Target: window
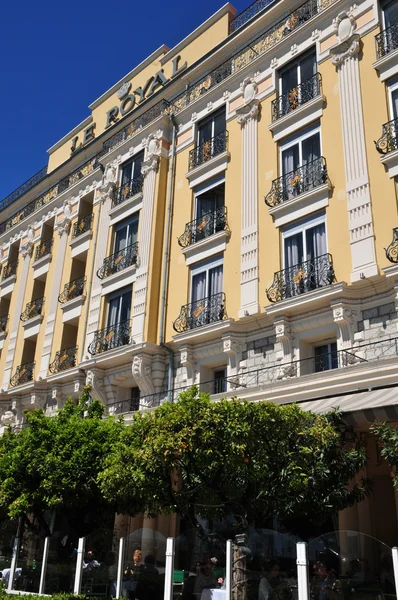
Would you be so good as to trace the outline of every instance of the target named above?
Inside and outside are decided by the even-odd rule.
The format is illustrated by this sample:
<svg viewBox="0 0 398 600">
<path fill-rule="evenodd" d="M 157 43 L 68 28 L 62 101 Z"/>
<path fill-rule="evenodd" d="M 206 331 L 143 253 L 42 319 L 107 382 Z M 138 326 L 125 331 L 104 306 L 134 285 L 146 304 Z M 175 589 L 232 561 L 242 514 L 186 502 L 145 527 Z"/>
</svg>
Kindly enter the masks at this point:
<svg viewBox="0 0 398 600">
<path fill-rule="evenodd" d="M 214 371 L 214 394 L 225 393 L 227 390 L 227 383 L 226 379 L 227 373 L 226 368 L 221 368 L 223 369 L 218 369 Z"/>
<path fill-rule="evenodd" d="M 131 388 L 130 410 L 131 411 L 135 411 L 139 410 L 140 406 L 140 390 L 138 386 Z"/>
<path fill-rule="evenodd" d="M 297 86 L 313 77 L 317 72 L 317 64 L 315 47 L 290 63 L 279 72 L 279 86 L 280 94 L 283 95 L 297 87 Z"/>
<path fill-rule="evenodd" d="M 191 283 L 191 302 L 196 302 L 202 299 L 206 299 L 217 294 L 220 294 L 223 290 L 223 257 L 202 263 L 191 271 L 192 276 Z"/>
<path fill-rule="evenodd" d="M 107 327 L 114 327 L 119 324 L 124 323 L 130 320 L 131 313 L 132 293 L 132 287 L 128 287 L 117 291 L 110 295 L 109 296 Z"/>
<path fill-rule="evenodd" d="M 338 362 L 337 343 L 335 342 L 325 344 L 321 345 L 314 348 L 315 368 L 316 373 L 329 370 L 338 368 Z"/>
<path fill-rule="evenodd" d="M 382 3 L 383 18 L 384 24 L 384 29 L 387 29 L 393 25 L 398 22 L 398 4 L 396 0 L 389 0 Z"/>
<path fill-rule="evenodd" d="M 133 159 L 121 166 L 121 187 L 133 180 L 141 176 L 141 169 L 144 158 L 144 152 L 140 152 L 134 156 Z"/>
<path fill-rule="evenodd" d="M 285 298 L 294 296 L 330 284 L 334 281 L 334 271 L 327 250 L 327 242 L 325 218 L 323 212 L 321 215 L 288 227 L 283 232 L 283 253 L 284 269 L 282 285 Z"/>
<path fill-rule="evenodd" d="M 209 213 L 214 213 L 215 211 L 224 207 L 225 191 L 225 184 L 224 182 L 211 188 L 206 191 L 203 191 L 197 194 L 195 198 L 196 208 L 196 219 L 199 219 L 205 215 Z"/>
<path fill-rule="evenodd" d="M 200 146 L 221 134 L 225 132 L 226 128 L 226 120 L 225 106 L 213 113 L 208 117 L 200 122 L 198 126 L 197 139 L 197 145 Z"/>
<path fill-rule="evenodd" d="M 388 82 L 389 109 L 390 113 L 391 120 L 394 119 L 394 120 L 398 118 L 398 76 Z"/>
<path fill-rule="evenodd" d="M 200 191 L 195 194 L 195 217 L 191 233 L 192 235 L 191 243 L 194 243 L 225 229 L 226 223 L 226 219 L 224 203 L 225 195 L 225 183 L 223 182 L 215 185 L 214 182 L 209 186 L 201 187 Z"/>
<path fill-rule="evenodd" d="M 313 189 L 326 182 L 326 172 L 321 154 L 320 127 L 318 123 L 315 127 L 307 128 L 299 133 L 287 139 L 284 143 L 280 145 L 280 154 L 282 179 L 282 188 L 283 200 L 288 200 L 302 193 Z"/>
<path fill-rule="evenodd" d="M 122 221 L 115 226 L 115 236 L 114 253 L 120 252 L 125 249 L 130 247 L 137 242 L 138 236 L 138 232 L 139 216 L 137 212 L 136 214 L 131 217 L 127 219 Z"/>
</svg>

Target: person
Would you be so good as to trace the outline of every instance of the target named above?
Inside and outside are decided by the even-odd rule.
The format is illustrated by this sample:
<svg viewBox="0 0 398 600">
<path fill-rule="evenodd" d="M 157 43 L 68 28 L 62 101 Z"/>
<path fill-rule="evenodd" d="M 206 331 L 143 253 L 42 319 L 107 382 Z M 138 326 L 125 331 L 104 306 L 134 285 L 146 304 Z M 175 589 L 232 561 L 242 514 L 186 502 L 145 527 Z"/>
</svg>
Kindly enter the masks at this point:
<svg viewBox="0 0 398 600">
<path fill-rule="evenodd" d="M 281 576 L 279 563 L 276 561 L 272 561 L 264 563 L 264 573 L 260 580 L 258 596 L 258 600 L 291 600 L 292 596 L 293 596 L 291 588 L 288 582 L 283 580 Z"/>
<path fill-rule="evenodd" d="M 89 550 L 91 551 L 88 551 L 83 564 L 83 569 L 87 569 L 89 571 L 96 568 L 100 567 L 100 563 L 96 560 L 96 554 L 94 550 Z"/>
<path fill-rule="evenodd" d="M 135 549 L 133 556 L 133 565 L 129 564 L 124 572 L 124 579 L 122 587 L 122 593 L 124 597 L 134 599 L 137 586 L 137 582 L 141 571 L 143 570 L 144 566 L 142 559 L 142 553 L 140 549 Z"/>
<path fill-rule="evenodd" d="M 215 588 L 217 585 L 217 578 L 212 571 L 212 564 L 210 561 L 206 561 L 205 563 L 201 565 L 198 573 L 196 577 L 194 589 L 194 594 L 200 596 L 204 588 Z"/>
<path fill-rule="evenodd" d="M 135 591 L 135 597 L 139 600 L 156 600 L 159 596 L 159 572 L 155 565 L 155 557 L 152 555 L 147 555 L 144 560 L 144 564 L 137 575 L 137 583 Z"/>
<path fill-rule="evenodd" d="M 317 600 L 337 600 L 338 596 L 338 590 L 337 592 L 338 583 L 332 571 L 328 569 L 326 564 L 319 560 L 314 566 L 314 576 L 311 588 L 313 597 Z"/>
</svg>

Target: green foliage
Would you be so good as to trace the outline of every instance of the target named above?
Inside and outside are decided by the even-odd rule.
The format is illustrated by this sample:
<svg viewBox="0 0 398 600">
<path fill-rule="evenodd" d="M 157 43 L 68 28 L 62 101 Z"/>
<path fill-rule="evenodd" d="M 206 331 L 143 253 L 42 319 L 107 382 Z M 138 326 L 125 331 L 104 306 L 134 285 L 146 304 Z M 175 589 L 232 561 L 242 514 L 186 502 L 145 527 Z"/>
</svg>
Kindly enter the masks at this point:
<svg viewBox="0 0 398 600">
<path fill-rule="evenodd" d="M 107 500 L 116 499 L 119 511 L 134 514 L 144 512 L 151 516 L 175 511 L 195 522 L 195 514 L 204 518 L 217 519 L 234 512 L 239 513 L 244 520 L 266 519 L 276 514 L 286 522 L 293 516 L 311 521 L 322 521 L 338 511 L 362 499 L 370 487 L 365 479 L 359 484 L 352 484 L 351 480 L 366 463 L 365 449 L 357 445 L 348 447 L 341 443 L 337 413 L 324 416 L 301 410 L 297 405 L 277 405 L 265 402 L 229 401 L 211 402 L 209 397 L 193 388 L 182 394 L 176 404 L 166 403 L 154 411 L 136 414 L 131 425 L 123 431 L 111 454 L 106 458 L 104 471 L 99 474 L 100 486 Z"/>
<path fill-rule="evenodd" d="M 91 507 L 105 504 L 97 483 L 98 474 L 103 468 L 104 458 L 108 456 L 124 427 L 123 423 L 110 418 L 103 418 L 104 407 L 96 400 L 88 404 L 90 388 L 85 388 L 82 397 L 76 407 L 71 399 L 66 401 L 64 408 L 53 417 L 47 417 L 41 409 L 26 413 L 26 418 L 30 426 L 17 433 L 10 428 L 0 440 L 0 507 L 7 511 L 8 517 L 14 518 L 32 514 L 43 524 L 45 511 L 52 509 L 69 510 L 84 514 Z"/>
<path fill-rule="evenodd" d="M 398 462 L 398 430 L 396 426 L 382 422 L 376 422 L 370 429 L 371 432 L 378 436 L 379 440 L 380 454 L 390 465 L 392 469 L 391 474 L 394 486 L 398 487 L 398 474 L 397 470 Z"/>
</svg>

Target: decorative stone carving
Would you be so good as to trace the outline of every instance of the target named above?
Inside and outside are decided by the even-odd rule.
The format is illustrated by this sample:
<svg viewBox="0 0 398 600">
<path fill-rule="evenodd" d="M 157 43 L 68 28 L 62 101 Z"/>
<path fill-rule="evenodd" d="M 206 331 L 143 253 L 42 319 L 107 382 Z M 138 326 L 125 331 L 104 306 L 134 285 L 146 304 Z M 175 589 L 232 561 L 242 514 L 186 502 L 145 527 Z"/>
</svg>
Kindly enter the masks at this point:
<svg viewBox="0 0 398 600">
<path fill-rule="evenodd" d="M 336 66 L 340 66 L 342 64 L 349 58 L 358 54 L 360 50 L 360 36 L 354 33 L 356 26 L 356 21 L 351 13 L 341 12 L 335 20 L 333 24 L 339 44 L 330 49 L 333 56 L 332 61 Z"/>
<path fill-rule="evenodd" d="M 294 336 L 291 330 L 290 323 L 288 319 L 283 317 L 279 320 L 275 321 L 275 327 L 276 341 L 281 344 L 282 353 L 277 352 L 277 360 L 281 360 L 284 362 L 291 362 L 293 359 L 293 340 Z"/>
<path fill-rule="evenodd" d="M 240 88 L 243 92 L 243 96 L 244 104 L 247 104 L 254 100 L 255 96 L 257 92 L 258 88 L 257 84 L 253 78 L 246 77 L 240 85 Z"/>
<path fill-rule="evenodd" d="M 157 155 L 153 154 L 153 155 L 142 163 L 141 172 L 144 177 L 145 177 L 152 171 L 157 171 L 159 162 L 159 158 Z"/>
<path fill-rule="evenodd" d="M 90 370 L 86 372 L 86 380 L 85 385 L 90 387 L 93 388 L 94 384 L 94 373 Z"/>
<path fill-rule="evenodd" d="M 63 218 L 55 224 L 54 229 L 59 233 L 60 237 L 65 234 L 68 235 L 70 230 L 71 222 L 71 218 L 72 210 L 70 201 L 65 201 L 63 207 Z"/>
<path fill-rule="evenodd" d="M 33 242 L 28 240 L 25 244 L 21 244 L 19 250 L 23 258 L 29 257 L 32 255 L 33 247 Z"/>
<path fill-rule="evenodd" d="M 163 130 L 158 130 L 142 140 L 143 147 L 145 148 L 145 159 L 143 162 L 141 171 L 144 177 L 148 174 L 153 170 L 156 172 L 158 168 L 160 149 L 160 141 L 163 136 Z"/>
<path fill-rule="evenodd" d="M 333 319 L 338 328 L 339 336 L 338 349 L 351 348 L 354 341 L 354 325 L 357 314 L 357 312 L 350 307 L 342 303 L 333 306 Z"/>
<path fill-rule="evenodd" d="M 195 361 L 194 354 L 192 350 L 191 346 L 187 346 L 180 349 L 180 358 L 181 364 L 186 370 L 186 378 L 188 382 L 193 382 Z"/>
<path fill-rule="evenodd" d="M 154 385 L 153 384 L 151 374 L 152 376 L 152 360 L 150 356 L 145 354 L 134 356 L 132 364 L 132 374 L 139 388 L 142 395 L 145 396 L 151 395 L 155 393 Z"/>
<path fill-rule="evenodd" d="M 0 420 L 2 425 L 5 426 L 15 423 L 16 418 L 14 413 L 10 410 L 8 410 L 1 416 Z"/>
<path fill-rule="evenodd" d="M 104 384 L 101 370 L 98 372 L 90 370 L 89 369 L 86 373 L 86 380 L 85 385 L 91 387 L 92 391 L 92 395 L 99 398 L 99 399 L 103 404 L 107 404 L 107 400 L 104 388 Z"/>
<path fill-rule="evenodd" d="M 223 352 L 228 355 L 229 361 L 229 371 L 228 375 L 236 375 L 238 372 L 242 355 L 243 349 L 243 345 L 240 341 L 230 336 L 223 338 Z"/>
<path fill-rule="evenodd" d="M 236 110 L 238 116 L 237 119 L 239 124 L 243 125 L 251 118 L 256 118 L 259 114 L 260 109 L 260 105 L 259 101 L 255 99 L 258 88 L 257 84 L 254 79 L 248 77 L 240 84 L 240 88 L 243 93 L 243 105 Z"/>
<path fill-rule="evenodd" d="M 104 185 L 108 185 L 114 183 L 116 183 L 117 177 L 117 168 L 115 164 L 113 163 L 108 163 L 106 166 L 103 181 Z"/>
</svg>

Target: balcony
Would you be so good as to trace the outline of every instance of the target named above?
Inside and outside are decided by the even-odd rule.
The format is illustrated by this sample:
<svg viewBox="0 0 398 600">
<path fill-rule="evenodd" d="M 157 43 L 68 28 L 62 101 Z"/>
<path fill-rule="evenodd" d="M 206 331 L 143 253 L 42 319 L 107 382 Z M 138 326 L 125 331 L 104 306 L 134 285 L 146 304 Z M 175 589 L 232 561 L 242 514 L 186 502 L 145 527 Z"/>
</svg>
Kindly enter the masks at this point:
<svg viewBox="0 0 398 600">
<path fill-rule="evenodd" d="M 322 91 L 322 79 L 320 74 L 316 73 L 314 76 L 272 101 L 271 108 L 272 121 L 274 122 L 279 119 L 287 115 L 320 95 Z"/>
<path fill-rule="evenodd" d="M 15 261 L 8 262 L 3 268 L 2 273 L 2 278 L 1 276 L 2 281 L 3 281 L 15 275 L 16 275 L 19 260 L 15 260 Z"/>
<path fill-rule="evenodd" d="M 94 338 L 88 347 L 88 352 L 92 355 L 99 354 L 129 344 L 130 342 L 131 322 L 128 320 L 123 322 L 107 327 L 94 333 Z"/>
<path fill-rule="evenodd" d="M 35 366 L 35 361 L 31 361 L 23 364 L 17 367 L 15 374 L 11 377 L 10 384 L 11 387 L 15 387 L 33 381 L 33 374 Z"/>
<path fill-rule="evenodd" d="M 197 242 L 207 238 L 221 231 L 229 231 L 227 220 L 227 211 L 226 207 L 221 207 L 213 211 L 205 214 L 201 217 L 186 224 L 184 233 L 178 238 L 178 242 L 181 247 L 185 248 Z"/>
<path fill-rule="evenodd" d="M 328 176 L 327 172 L 326 161 L 323 156 L 308 163 L 274 180 L 270 191 L 265 198 L 265 202 L 270 208 L 274 208 L 282 203 L 295 198 L 306 192 L 312 191 L 328 182 Z"/>
<path fill-rule="evenodd" d="M 140 407 L 140 397 L 135 397 L 137 398 L 133 398 L 113 403 L 106 406 L 107 413 L 111 415 L 116 415 L 139 411 Z"/>
<path fill-rule="evenodd" d="M 330 285 L 336 281 L 331 254 L 324 254 L 314 259 L 303 262 L 275 273 L 273 282 L 266 292 L 268 300 L 273 303 L 290 298 Z"/>
<path fill-rule="evenodd" d="M 227 151 L 228 145 L 228 132 L 225 131 L 196 147 L 189 152 L 189 171 L 190 171 L 214 158 L 222 153 Z"/>
<path fill-rule="evenodd" d="M 178 317 L 173 324 L 173 328 L 177 333 L 181 333 L 192 330 L 207 324 L 216 323 L 221 321 L 227 319 L 227 315 L 225 306 L 226 300 L 224 293 L 219 293 L 182 306 Z"/>
<path fill-rule="evenodd" d="M 143 176 L 141 175 L 137 177 L 128 181 L 119 188 L 115 190 L 114 195 L 112 201 L 112 208 L 117 206 L 125 201 L 130 198 L 141 192 L 143 187 Z"/>
<path fill-rule="evenodd" d="M 398 228 L 394 228 L 393 231 L 393 237 L 392 241 L 389 245 L 385 250 L 387 259 L 391 262 L 395 264 L 398 263 Z"/>
<path fill-rule="evenodd" d="M 388 28 L 384 30 L 379 34 L 375 36 L 376 50 L 376 54 L 378 60 L 382 58 L 394 50 L 398 49 L 398 23 L 394 23 L 393 25 Z"/>
<path fill-rule="evenodd" d="M 93 218 L 93 214 L 89 214 L 89 215 L 83 217 L 78 220 L 73 226 L 72 239 L 74 239 L 90 231 L 91 231 L 92 227 Z"/>
<path fill-rule="evenodd" d="M 53 238 L 51 238 L 41 242 L 36 248 L 35 253 L 35 261 L 37 261 L 51 254 L 53 243 Z"/>
<path fill-rule="evenodd" d="M 382 136 L 375 143 L 377 151 L 381 154 L 385 155 L 389 153 L 398 149 L 398 119 L 394 119 L 382 125 Z"/>
<path fill-rule="evenodd" d="M 69 301 L 82 296 L 83 295 L 86 281 L 86 277 L 84 276 L 71 281 L 64 285 L 64 289 L 58 297 L 58 301 L 61 305 Z"/>
<path fill-rule="evenodd" d="M 49 364 L 49 369 L 50 373 L 55 374 L 68 369 L 74 368 L 76 365 L 76 359 L 78 348 L 77 346 L 73 346 L 56 352 L 55 358 L 53 362 Z"/>
<path fill-rule="evenodd" d="M 99 279 L 103 279 L 121 271 L 133 265 L 137 265 L 138 259 L 138 242 L 135 243 L 104 259 L 102 267 L 96 272 Z"/>
<path fill-rule="evenodd" d="M 29 320 L 42 315 L 43 307 L 45 299 L 43 296 L 27 304 L 25 309 L 20 316 L 20 320 L 23 322 L 29 321 Z"/>
</svg>

